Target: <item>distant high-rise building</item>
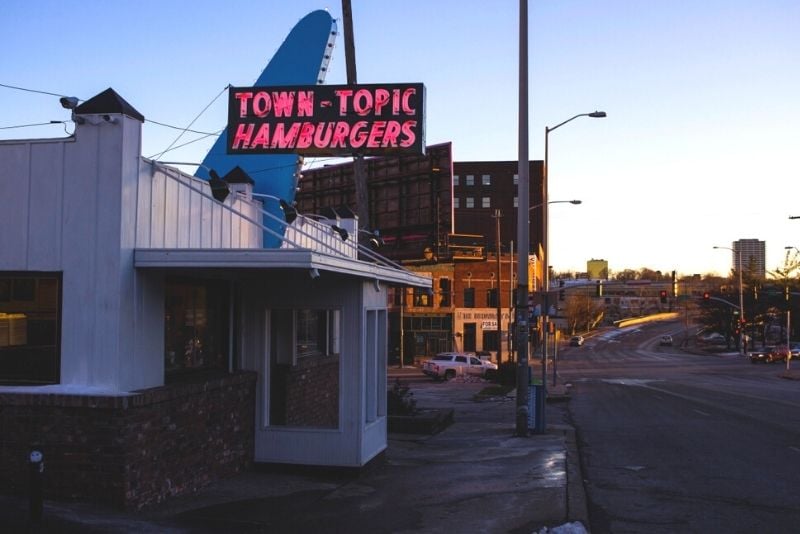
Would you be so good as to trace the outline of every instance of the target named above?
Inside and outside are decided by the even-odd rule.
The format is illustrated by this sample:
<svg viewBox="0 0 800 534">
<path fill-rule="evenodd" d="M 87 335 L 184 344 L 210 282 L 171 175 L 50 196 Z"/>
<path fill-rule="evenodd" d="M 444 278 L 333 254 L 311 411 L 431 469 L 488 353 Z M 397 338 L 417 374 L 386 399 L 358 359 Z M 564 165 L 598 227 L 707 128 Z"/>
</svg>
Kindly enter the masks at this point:
<svg viewBox="0 0 800 534">
<path fill-rule="evenodd" d="M 602 280 L 608 280 L 608 261 L 601 259 L 592 259 L 587 261 L 587 275 L 589 279 Z"/>
<path fill-rule="evenodd" d="M 750 273 L 754 276 L 762 278 L 766 277 L 766 265 L 765 242 L 757 239 L 741 239 L 732 243 L 732 269 L 738 270 L 739 253 L 741 252 L 742 269 L 744 273 Z"/>
</svg>

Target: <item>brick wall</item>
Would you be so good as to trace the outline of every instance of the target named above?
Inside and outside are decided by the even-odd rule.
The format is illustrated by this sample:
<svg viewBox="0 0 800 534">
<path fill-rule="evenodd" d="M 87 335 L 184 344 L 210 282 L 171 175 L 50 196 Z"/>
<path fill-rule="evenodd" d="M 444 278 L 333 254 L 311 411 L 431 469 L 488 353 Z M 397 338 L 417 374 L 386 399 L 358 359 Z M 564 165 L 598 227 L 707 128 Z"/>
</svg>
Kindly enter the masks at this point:
<svg viewBox="0 0 800 534">
<path fill-rule="evenodd" d="M 339 412 L 339 356 L 334 356 L 300 358 L 297 365 L 293 367 L 287 376 L 286 423 L 290 426 L 312 426 L 328 428 L 337 428 Z"/>
<path fill-rule="evenodd" d="M 254 444 L 255 373 L 239 373 L 216 378 L 155 388 L 122 397 L 50 394 L 0 394 L 0 492 L 21 495 L 27 494 L 28 474 L 26 461 L 32 446 L 44 452 L 44 483 L 45 497 L 99 502 L 126 509 L 137 509 L 161 502 L 169 497 L 196 490 L 214 480 L 243 471 L 252 464 Z"/>
</svg>

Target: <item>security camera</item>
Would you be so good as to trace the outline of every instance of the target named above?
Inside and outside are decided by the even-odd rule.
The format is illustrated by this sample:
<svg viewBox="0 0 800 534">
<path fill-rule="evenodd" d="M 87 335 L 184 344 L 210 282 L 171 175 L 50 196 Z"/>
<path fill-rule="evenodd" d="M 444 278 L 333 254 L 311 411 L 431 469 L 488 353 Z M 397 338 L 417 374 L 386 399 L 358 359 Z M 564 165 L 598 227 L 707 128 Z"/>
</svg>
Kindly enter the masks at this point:
<svg viewBox="0 0 800 534">
<path fill-rule="evenodd" d="M 105 114 L 103 116 L 102 114 L 102 119 L 106 122 L 113 124 L 115 124 L 117 121 L 118 120 L 114 117 L 109 116 L 111 115 Z"/>
<path fill-rule="evenodd" d="M 66 109 L 70 109 L 70 110 L 74 109 L 78 106 L 79 100 L 77 97 L 65 97 L 60 97 L 59 101 L 62 107 Z"/>
</svg>

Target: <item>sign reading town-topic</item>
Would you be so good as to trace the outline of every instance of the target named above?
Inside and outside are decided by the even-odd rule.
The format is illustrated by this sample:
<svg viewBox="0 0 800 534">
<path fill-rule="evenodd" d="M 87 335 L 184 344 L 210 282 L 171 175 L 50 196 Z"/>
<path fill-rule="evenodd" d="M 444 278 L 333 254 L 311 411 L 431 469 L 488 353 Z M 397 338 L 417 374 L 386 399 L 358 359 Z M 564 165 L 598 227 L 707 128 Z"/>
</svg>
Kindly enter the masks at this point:
<svg viewBox="0 0 800 534">
<path fill-rule="evenodd" d="M 327 85 L 259 87 L 231 87 L 229 91 L 229 110 L 227 150 L 228 154 L 300 153 L 306 155 L 379 155 L 394 152 L 424 153 L 424 85 L 420 83 L 403 84 Z"/>
</svg>

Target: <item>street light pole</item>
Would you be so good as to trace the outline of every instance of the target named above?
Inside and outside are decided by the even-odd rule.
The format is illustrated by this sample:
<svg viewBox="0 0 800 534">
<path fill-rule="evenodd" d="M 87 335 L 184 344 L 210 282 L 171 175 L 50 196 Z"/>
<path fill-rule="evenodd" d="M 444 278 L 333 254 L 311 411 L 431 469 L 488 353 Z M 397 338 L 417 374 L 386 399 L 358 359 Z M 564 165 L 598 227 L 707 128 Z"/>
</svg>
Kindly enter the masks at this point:
<svg viewBox="0 0 800 534">
<path fill-rule="evenodd" d="M 498 365 L 502 363 L 502 308 L 501 304 L 502 300 L 501 291 L 502 286 L 501 281 L 501 261 L 500 220 L 502 213 L 500 209 L 495 209 L 494 214 L 491 216 L 496 219 L 496 275 L 497 279 L 496 294 L 497 333 L 497 361 Z"/>
<path fill-rule="evenodd" d="M 549 144 L 549 133 L 579 117 L 606 118 L 606 112 L 602 111 L 593 111 L 595 112 L 578 114 L 552 127 L 545 127 L 545 148 L 542 181 L 542 205 L 543 209 L 542 230 L 542 246 L 543 288 L 545 296 L 544 300 L 545 308 L 543 312 L 543 325 L 542 381 L 545 400 L 546 398 L 547 364 L 548 353 L 549 303 L 550 280 L 549 271 L 549 233 L 548 186 Z"/>
<path fill-rule="evenodd" d="M 742 326 L 745 324 L 745 315 L 743 303 L 743 290 L 742 267 L 741 249 L 737 250 L 730 247 L 718 246 L 714 246 L 713 249 L 726 249 L 732 251 L 735 255 L 737 253 L 739 294 L 739 315 Z M 744 342 L 744 328 L 740 328 L 739 350 L 741 355 L 745 355 Z"/>
<path fill-rule="evenodd" d="M 519 258 L 518 262 L 516 318 L 517 349 L 518 353 L 517 364 L 516 424 L 515 428 L 517 437 L 527 437 L 529 432 L 528 423 L 528 374 L 528 322 L 529 318 L 528 281 L 529 225 L 527 224 L 528 218 L 520 215 L 528 213 L 529 199 L 528 113 L 528 21 L 527 0 L 519 0 L 519 40 L 518 151 L 518 173 L 519 177 L 518 188 L 518 200 L 517 235 Z"/>
</svg>

